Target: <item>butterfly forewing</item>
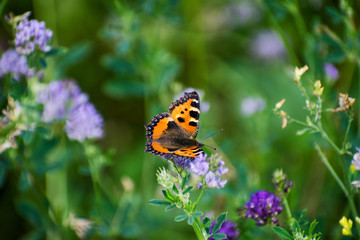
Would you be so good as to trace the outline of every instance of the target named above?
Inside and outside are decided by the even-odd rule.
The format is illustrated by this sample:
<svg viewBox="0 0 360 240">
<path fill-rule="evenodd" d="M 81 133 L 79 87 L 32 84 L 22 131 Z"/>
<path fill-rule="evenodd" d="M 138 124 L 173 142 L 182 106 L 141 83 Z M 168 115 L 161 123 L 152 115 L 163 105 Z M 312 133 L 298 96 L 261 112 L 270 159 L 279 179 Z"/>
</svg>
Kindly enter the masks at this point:
<svg viewBox="0 0 360 240">
<path fill-rule="evenodd" d="M 186 134 L 190 136 L 195 139 L 197 135 L 199 127 L 200 109 L 200 100 L 197 92 L 194 91 L 189 93 L 185 93 L 183 97 L 176 101 L 171 104 L 169 111 L 172 117 L 177 124 L 182 127 Z"/>
</svg>

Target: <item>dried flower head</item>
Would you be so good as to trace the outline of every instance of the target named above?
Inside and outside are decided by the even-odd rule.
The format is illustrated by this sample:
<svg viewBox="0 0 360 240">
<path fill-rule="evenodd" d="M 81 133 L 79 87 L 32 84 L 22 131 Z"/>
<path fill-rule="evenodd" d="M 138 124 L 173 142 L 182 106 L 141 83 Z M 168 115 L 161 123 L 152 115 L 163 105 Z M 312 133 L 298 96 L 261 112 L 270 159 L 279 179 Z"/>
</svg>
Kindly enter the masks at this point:
<svg viewBox="0 0 360 240">
<path fill-rule="evenodd" d="M 285 103 L 286 99 L 283 99 L 277 103 L 276 104 L 274 110 L 275 111 L 279 110 L 283 105 Z"/>
<path fill-rule="evenodd" d="M 266 224 L 270 221 L 274 224 L 278 223 L 277 215 L 281 213 L 284 207 L 280 206 L 281 199 L 277 197 L 272 193 L 268 193 L 268 192 L 263 190 L 255 193 L 251 196 L 249 200 L 244 207 L 245 211 L 245 218 L 253 218 L 258 226 L 262 226 Z"/>
<path fill-rule="evenodd" d="M 295 68 L 294 81 L 297 85 L 299 83 L 303 74 L 308 70 L 308 66 L 306 64 L 305 66 L 299 69 L 298 67 Z"/>
<path fill-rule="evenodd" d="M 350 98 L 347 93 L 345 94 L 339 93 L 339 107 L 337 109 L 333 110 L 333 112 L 346 111 L 350 109 L 354 104 L 355 102 L 355 98 Z"/>
<path fill-rule="evenodd" d="M 87 219 L 81 218 L 76 218 L 74 214 L 72 213 L 70 213 L 69 225 L 75 232 L 77 236 L 81 239 L 87 238 L 86 237 L 92 227 L 93 223 L 93 221 Z"/>
</svg>

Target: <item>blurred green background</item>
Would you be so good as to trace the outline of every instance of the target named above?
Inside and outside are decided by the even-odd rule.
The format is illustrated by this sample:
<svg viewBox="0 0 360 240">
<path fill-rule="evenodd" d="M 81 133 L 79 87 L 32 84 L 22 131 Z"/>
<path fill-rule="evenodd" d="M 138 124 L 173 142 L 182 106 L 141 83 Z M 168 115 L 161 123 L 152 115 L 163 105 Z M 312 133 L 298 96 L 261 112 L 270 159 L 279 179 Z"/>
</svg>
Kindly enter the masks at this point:
<svg viewBox="0 0 360 240">
<path fill-rule="evenodd" d="M 339 239 L 341 230 L 337 223 L 347 210 L 345 197 L 320 161 L 313 144 L 319 136 L 307 134 L 297 136 L 298 126 L 291 124 L 282 130 L 281 121 L 272 112 L 275 103 L 286 97 L 285 111 L 295 118 L 304 119 L 306 115 L 304 108 L 305 102 L 292 79 L 295 66 L 309 65 L 310 71 L 304 77 L 304 84 L 308 89 L 315 80 L 320 79 L 325 87 L 326 108 L 336 108 L 338 92 L 348 93 L 352 97 L 359 98 L 359 47 L 360 1 L 293 0 L 257 1 L 244 0 L 182 1 L 178 0 L 110 1 L 88 0 L 9 0 L 4 6 L 4 13 L 21 14 L 30 10 L 33 18 L 43 21 L 54 33 L 53 45 L 67 47 L 69 51 L 49 64 L 47 77 L 54 79 L 74 78 L 105 119 L 105 137 L 97 142 L 105 152 L 111 151 L 100 172 L 101 190 L 94 187 L 90 177 L 81 173 L 83 159 L 67 163 L 67 201 L 73 212 L 84 218 L 101 217 L 104 230 L 101 225 L 93 238 L 126 239 L 196 239 L 188 224 L 173 222 L 176 213 L 166 213 L 146 203 L 149 199 L 160 196 L 155 174 L 157 168 L 166 164 L 161 158 L 144 153 L 146 140 L 144 127 L 156 113 L 166 112 L 173 99 L 190 86 L 202 93 L 202 103 L 210 108 L 202 110 L 198 141 L 221 128 L 225 131 L 204 142 L 218 148 L 230 170 L 226 177 L 230 180 L 224 189 L 208 191 L 200 208 L 206 213 L 228 211 L 230 220 L 238 222 L 241 231 L 240 239 L 275 239 L 275 235 L 265 228 L 256 228 L 237 217 L 236 209 L 244 205 L 251 194 L 260 189 L 272 191 L 272 171 L 281 167 L 295 184 L 289 200 L 295 216 L 306 208 L 309 218 L 320 221 L 319 228 L 324 234 L 324 239 Z M 35 202 L 41 202 L 32 189 L 26 192 L 18 191 L 19 173 L 13 171 L 8 174 L 0 191 L 0 239 L 15 239 L 34 236 L 36 221 L 27 221 L 19 207 L 24 198 L 30 198 Z M 339 145 L 346 129 L 345 113 L 329 113 L 324 118 L 324 126 Z M 356 119 L 349 135 L 354 147 L 359 145 L 359 108 L 356 102 Z M 0 46 L 3 51 L 8 47 L 12 36 L 3 20 L 0 31 Z M 337 78 L 326 73 L 324 63 L 332 63 L 339 71 Z M 324 143 L 329 159 L 336 165 L 336 154 Z M 125 176 L 134 182 L 134 187 L 127 191 L 123 184 Z M 64 239 L 77 239 L 71 230 L 64 230 Z M 52 236 L 39 233 L 40 239 Z M 108 225 L 117 230 L 108 232 Z M 42 211 L 46 214 L 46 202 Z M 39 176 L 40 181 L 46 177 Z"/>
</svg>

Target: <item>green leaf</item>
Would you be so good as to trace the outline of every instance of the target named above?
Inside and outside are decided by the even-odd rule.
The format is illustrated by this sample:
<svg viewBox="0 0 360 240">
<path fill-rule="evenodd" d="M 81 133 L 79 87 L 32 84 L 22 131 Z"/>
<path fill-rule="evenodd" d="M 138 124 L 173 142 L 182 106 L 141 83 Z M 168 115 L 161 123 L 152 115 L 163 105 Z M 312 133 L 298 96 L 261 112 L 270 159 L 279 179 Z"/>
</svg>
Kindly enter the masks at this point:
<svg viewBox="0 0 360 240">
<path fill-rule="evenodd" d="M 166 206 L 171 205 L 171 203 L 167 201 L 157 199 L 153 199 L 148 202 L 148 203 L 155 206 Z"/>
<path fill-rule="evenodd" d="M 325 59 L 326 62 L 337 63 L 339 63 L 343 61 L 346 57 L 346 55 L 343 49 L 339 48 L 335 48 L 335 49 L 330 50 L 327 55 Z"/>
<path fill-rule="evenodd" d="M 313 220 L 311 224 L 310 225 L 309 230 L 309 234 L 310 236 L 316 227 L 318 223 L 315 219 L 314 222 Z"/>
<path fill-rule="evenodd" d="M 27 169 L 23 169 L 23 171 L 21 173 L 19 183 L 19 187 L 20 191 L 25 191 L 31 188 L 32 184 L 32 177 L 30 173 Z"/>
<path fill-rule="evenodd" d="M 174 204 L 171 205 L 166 207 L 165 210 L 167 212 L 172 210 L 177 207 L 176 206 L 175 204 Z"/>
<path fill-rule="evenodd" d="M 225 239 L 227 238 L 226 234 L 222 233 L 216 233 L 210 236 L 210 237 L 216 240 L 220 240 Z"/>
<path fill-rule="evenodd" d="M 184 189 L 186 185 L 188 177 L 186 176 L 182 178 L 182 182 L 181 185 L 182 189 Z"/>
<path fill-rule="evenodd" d="M 23 216 L 36 226 L 41 227 L 43 224 L 40 211 L 39 211 L 33 203 L 29 201 L 24 199 L 25 200 L 20 200 L 16 202 L 17 209 L 22 216 Z"/>
<path fill-rule="evenodd" d="M 226 219 L 227 215 L 227 212 L 223 213 L 222 213 L 218 216 L 217 221 L 214 226 L 213 231 L 213 233 L 217 233 L 220 230 L 221 226 Z"/>
<path fill-rule="evenodd" d="M 42 68 L 46 68 L 47 66 L 46 60 L 43 58 L 39 58 L 39 63 Z"/>
<path fill-rule="evenodd" d="M 328 7 L 327 6 L 326 11 L 331 18 L 330 18 L 333 22 L 333 23 L 337 24 L 342 22 L 344 20 L 344 16 L 336 9 L 332 7 Z"/>
<path fill-rule="evenodd" d="M 300 226 L 296 220 L 295 220 L 292 225 L 293 230 L 296 231 L 300 231 L 301 230 Z"/>
<path fill-rule="evenodd" d="M 179 215 L 175 217 L 175 221 L 178 222 L 185 220 L 185 219 L 189 217 L 185 214 L 181 215 Z"/>
<path fill-rule="evenodd" d="M 183 194 L 189 193 L 193 188 L 193 186 L 190 186 L 186 188 L 183 192 Z"/>
<path fill-rule="evenodd" d="M 67 48 L 63 47 L 55 47 L 53 48 L 49 51 L 45 53 L 46 58 L 47 57 L 58 56 L 58 55 L 63 54 L 67 52 Z"/>
<path fill-rule="evenodd" d="M 293 236 L 286 230 L 282 228 L 275 226 L 273 227 L 272 228 L 272 229 L 279 237 L 292 240 L 293 238 Z"/>
<path fill-rule="evenodd" d="M 204 217 L 203 222 L 204 227 L 205 226 L 210 222 L 210 218 L 206 217 Z"/>
<path fill-rule="evenodd" d="M 6 5 L 8 1 L 9 0 L 3 0 L 0 4 L 0 16 L 4 16 L 4 10 Z"/>
<path fill-rule="evenodd" d="M 194 217 L 199 217 L 203 215 L 203 212 L 199 211 L 195 212 L 191 215 Z"/>
<path fill-rule="evenodd" d="M 173 186 L 172 190 L 177 194 L 179 194 L 179 191 L 176 185 L 174 183 Z"/>
<path fill-rule="evenodd" d="M 176 202 L 176 198 L 174 197 L 170 191 L 170 190 L 167 189 L 166 192 L 168 199 L 173 202 Z"/>
<path fill-rule="evenodd" d="M 189 225 L 193 225 L 192 224 L 194 220 L 194 217 L 193 216 L 189 216 L 187 222 Z"/>
</svg>

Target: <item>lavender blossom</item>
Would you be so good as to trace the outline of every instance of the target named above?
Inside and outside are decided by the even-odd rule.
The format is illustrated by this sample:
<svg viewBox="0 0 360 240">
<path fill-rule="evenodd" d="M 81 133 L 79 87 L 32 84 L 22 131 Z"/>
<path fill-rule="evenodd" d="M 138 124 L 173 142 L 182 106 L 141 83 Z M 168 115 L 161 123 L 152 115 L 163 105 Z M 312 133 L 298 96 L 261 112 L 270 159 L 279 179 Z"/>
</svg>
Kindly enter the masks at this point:
<svg viewBox="0 0 360 240">
<path fill-rule="evenodd" d="M 224 168 L 224 163 L 221 159 L 220 160 L 216 154 L 209 158 L 208 159 L 206 154 L 202 153 L 194 159 L 190 164 L 189 172 L 201 177 L 201 179 L 199 183 L 198 184 L 198 189 L 202 188 L 204 184 L 209 187 L 213 187 L 222 188 L 226 184 L 227 180 L 221 180 L 220 176 L 226 173 L 229 170 L 226 168 Z"/>
<path fill-rule="evenodd" d="M 256 112 L 260 112 L 264 110 L 266 106 L 266 103 L 264 99 L 256 97 L 250 97 L 243 99 L 243 100 L 241 104 L 241 112 L 244 117 L 247 117 L 252 115 L 256 113 Z"/>
<path fill-rule="evenodd" d="M 357 152 L 353 155 L 353 159 L 351 163 L 353 166 L 354 164 L 354 168 L 359 171 L 360 171 L 360 148 L 356 148 Z"/>
<path fill-rule="evenodd" d="M 282 40 L 276 32 L 270 30 L 266 30 L 266 31 L 261 32 L 256 35 L 252 42 L 251 50 L 254 55 L 260 59 L 265 60 L 269 60 L 278 59 L 284 57 L 286 53 L 286 51 L 283 43 Z"/>
<path fill-rule="evenodd" d="M 66 123 L 65 129 L 69 138 L 78 140 L 83 142 L 87 138 L 101 138 L 103 135 L 103 129 L 102 131 L 103 124 L 103 120 L 100 114 L 96 110 L 94 106 L 90 103 L 85 103 L 70 112 L 68 117 Z"/>
<path fill-rule="evenodd" d="M 324 69 L 325 73 L 332 81 L 336 81 L 339 77 L 339 73 L 337 69 L 334 65 L 329 63 L 325 63 L 324 65 Z"/>
<path fill-rule="evenodd" d="M 13 49 L 10 49 L 2 54 L 0 61 L 0 78 L 9 73 L 14 79 L 19 80 L 21 76 L 30 77 L 34 75 L 34 70 L 28 67 L 27 60 L 25 56 L 22 56 Z"/>
<path fill-rule="evenodd" d="M 70 80 L 65 80 L 61 81 L 54 81 L 49 84 L 46 89 L 38 94 L 37 101 L 44 104 L 44 109 L 42 115 L 42 120 L 46 122 L 50 122 L 54 120 L 64 120 L 67 116 L 69 112 L 75 109 L 88 101 L 88 96 L 81 92 L 80 88 L 76 84 L 76 83 Z"/>
<path fill-rule="evenodd" d="M 277 215 L 281 213 L 284 207 L 280 206 L 281 199 L 277 197 L 272 193 L 268 193 L 268 192 L 263 190 L 257 192 L 251 196 L 249 200 L 244 207 L 246 209 L 245 213 L 245 217 L 254 219 L 258 226 L 263 226 L 271 219 L 272 223 L 276 224 L 278 222 Z"/>
<path fill-rule="evenodd" d="M 240 233 L 240 231 L 235 228 L 237 228 L 237 224 L 232 222 L 228 220 L 226 220 L 221 226 L 219 231 L 215 233 L 222 233 L 226 234 L 227 238 L 224 240 L 236 240 Z M 213 221 L 211 225 L 210 232 L 212 233 L 214 225 L 215 225 L 215 221 Z M 210 237 L 208 240 L 214 240 L 214 239 Z"/>
<path fill-rule="evenodd" d="M 47 52 L 51 50 L 51 46 L 46 44 L 52 39 L 53 33 L 50 29 L 45 29 L 45 22 L 40 22 L 36 20 L 29 20 L 25 17 L 16 27 L 16 33 L 14 43 L 17 51 L 21 54 L 28 55 L 38 49 L 43 52 Z"/>
</svg>

